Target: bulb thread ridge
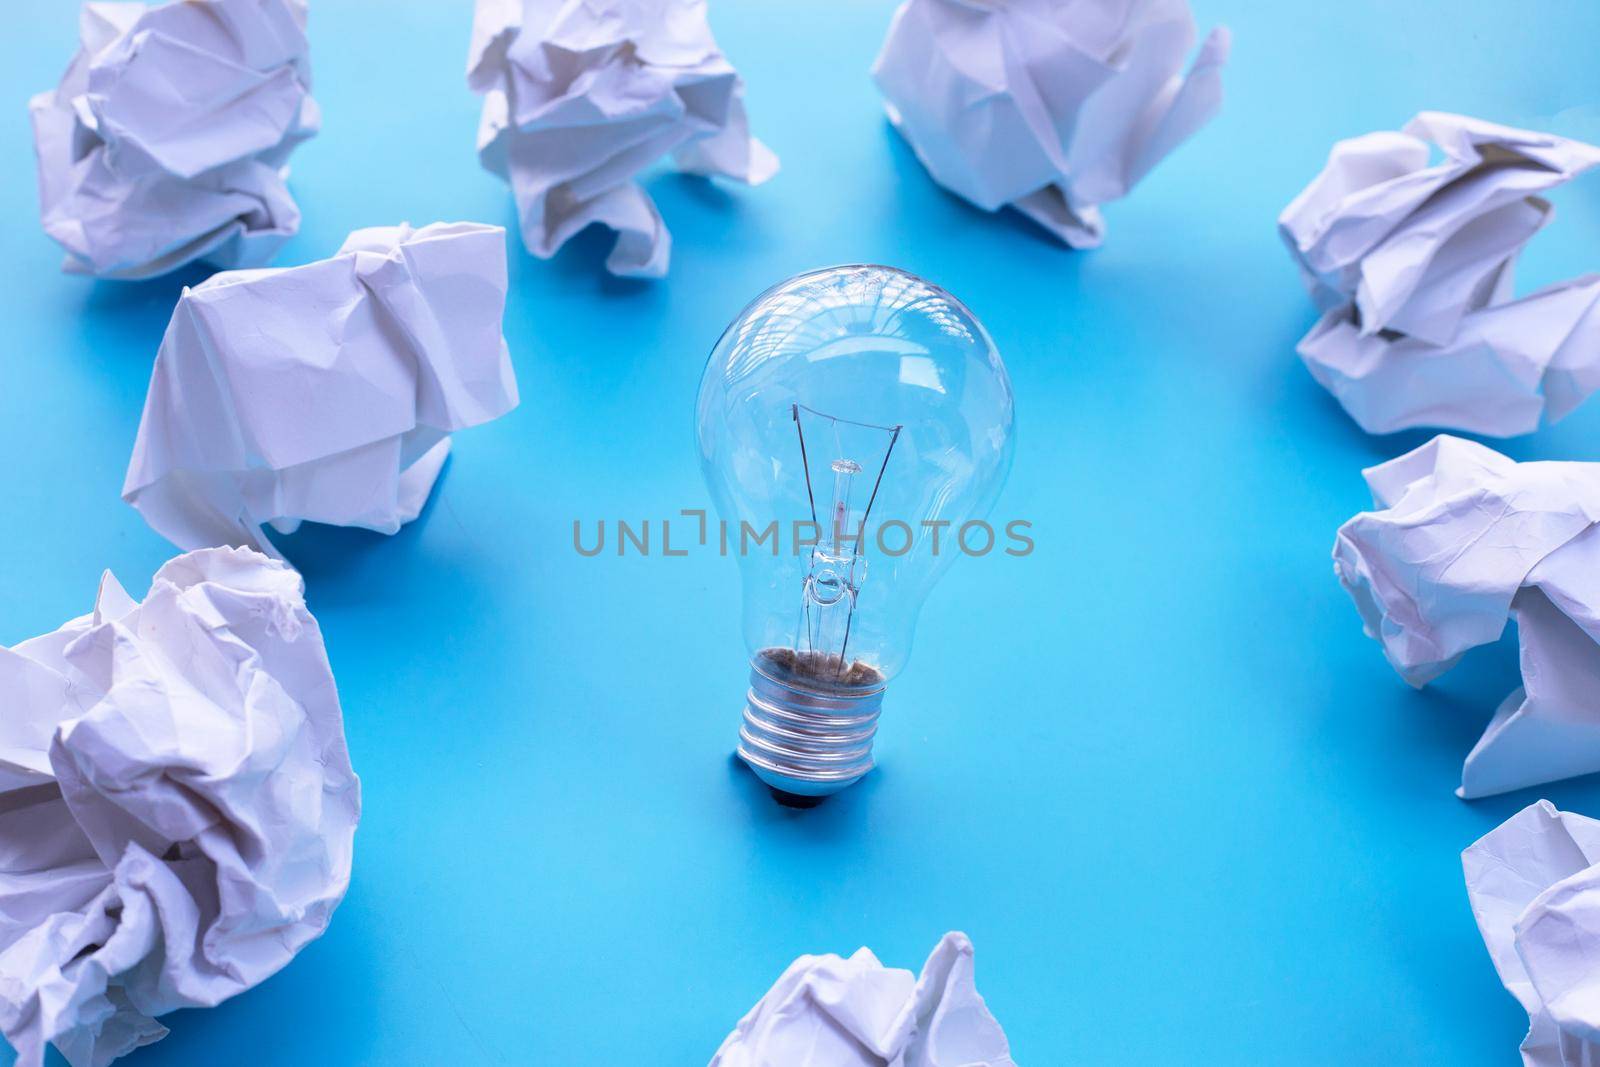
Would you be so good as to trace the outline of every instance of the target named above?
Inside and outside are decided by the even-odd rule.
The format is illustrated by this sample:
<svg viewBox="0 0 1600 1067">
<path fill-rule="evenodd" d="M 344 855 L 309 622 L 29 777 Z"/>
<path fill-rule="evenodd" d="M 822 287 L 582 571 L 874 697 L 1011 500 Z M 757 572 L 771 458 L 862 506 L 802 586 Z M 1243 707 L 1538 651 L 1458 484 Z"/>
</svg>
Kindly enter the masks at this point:
<svg viewBox="0 0 1600 1067">
<path fill-rule="evenodd" d="M 804 796 L 825 796 L 851 785 L 874 767 L 873 744 L 881 707 L 883 688 L 860 694 L 841 692 L 821 694 L 786 685 L 753 668 L 739 735 L 738 755 L 761 779 L 776 790 Z"/>
</svg>

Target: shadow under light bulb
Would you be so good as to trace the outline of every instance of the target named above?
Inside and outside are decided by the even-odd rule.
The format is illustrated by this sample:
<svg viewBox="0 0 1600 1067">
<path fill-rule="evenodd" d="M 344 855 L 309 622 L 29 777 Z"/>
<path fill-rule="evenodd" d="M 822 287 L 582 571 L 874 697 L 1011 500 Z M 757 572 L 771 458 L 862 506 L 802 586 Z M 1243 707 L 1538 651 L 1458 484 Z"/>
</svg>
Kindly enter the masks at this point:
<svg viewBox="0 0 1600 1067">
<path fill-rule="evenodd" d="M 1007 372 L 986 330 L 960 301 L 931 283 L 896 268 L 852 265 L 804 273 L 762 293 L 731 323 L 711 353 L 696 402 L 697 436 L 705 477 L 723 521 L 727 548 L 738 560 L 743 584 L 742 625 L 752 670 L 737 753 L 784 803 L 806 806 L 861 779 L 873 766 L 872 746 L 885 686 L 905 666 L 923 600 L 957 557 L 995 539 L 985 519 L 1008 473 L 1012 451 L 1013 399 Z"/>
</svg>

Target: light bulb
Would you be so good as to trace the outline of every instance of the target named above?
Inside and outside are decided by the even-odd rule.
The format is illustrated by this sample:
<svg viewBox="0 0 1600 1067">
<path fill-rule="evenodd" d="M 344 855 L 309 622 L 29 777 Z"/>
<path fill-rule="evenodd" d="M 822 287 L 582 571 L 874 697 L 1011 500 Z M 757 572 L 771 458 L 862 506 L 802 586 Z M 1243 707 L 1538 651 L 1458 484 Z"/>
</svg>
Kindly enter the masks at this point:
<svg viewBox="0 0 1600 1067">
<path fill-rule="evenodd" d="M 995 531 L 984 521 L 1008 473 L 1012 451 L 1013 399 L 1007 372 L 987 332 L 961 301 L 921 278 L 890 267 L 851 265 L 805 273 L 765 291 L 734 319 L 713 349 L 697 396 L 697 435 L 705 477 L 722 520 L 717 543 L 738 560 L 743 585 L 742 627 L 752 669 L 737 753 L 783 802 L 806 806 L 857 781 L 873 767 L 872 746 L 885 687 L 907 662 L 920 610 L 932 587 L 958 557 L 994 551 Z"/>
</svg>

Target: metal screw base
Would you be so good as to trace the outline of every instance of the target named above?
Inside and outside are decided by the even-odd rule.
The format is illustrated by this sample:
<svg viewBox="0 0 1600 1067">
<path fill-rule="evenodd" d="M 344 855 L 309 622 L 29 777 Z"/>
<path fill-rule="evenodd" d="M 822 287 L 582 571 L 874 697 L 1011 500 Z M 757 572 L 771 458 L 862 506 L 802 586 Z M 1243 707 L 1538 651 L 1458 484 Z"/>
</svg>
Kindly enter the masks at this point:
<svg viewBox="0 0 1600 1067">
<path fill-rule="evenodd" d="M 759 778 L 771 787 L 780 802 L 802 807 L 810 797 L 813 804 L 861 779 L 873 766 L 872 747 L 884 689 L 862 691 L 840 690 L 817 692 L 775 680 L 753 666 L 737 752 Z"/>
</svg>

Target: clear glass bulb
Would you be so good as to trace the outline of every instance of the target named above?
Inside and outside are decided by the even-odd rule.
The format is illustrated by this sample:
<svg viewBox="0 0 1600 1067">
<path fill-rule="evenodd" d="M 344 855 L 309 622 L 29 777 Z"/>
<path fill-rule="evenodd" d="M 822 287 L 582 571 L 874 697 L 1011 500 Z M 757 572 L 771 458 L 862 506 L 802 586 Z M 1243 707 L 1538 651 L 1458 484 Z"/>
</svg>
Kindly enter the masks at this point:
<svg viewBox="0 0 1600 1067">
<path fill-rule="evenodd" d="M 871 766 L 871 741 L 883 688 L 906 664 L 921 607 L 935 583 L 958 557 L 1000 550 L 985 519 L 1008 473 L 1012 452 L 1013 400 L 1007 372 L 987 332 L 959 300 L 927 281 L 891 267 L 851 265 L 810 272 L 781 283 L 756 298 L 728 327 L 710 356 L 697 401 L 697 434 L 705 476 L 723 522 L 720 540 L 738 561 L 743 579 L 743 631 L 753 667 L 739 754 L 785 799 L 824 796 L 860 778 Z"/>
</svg>

